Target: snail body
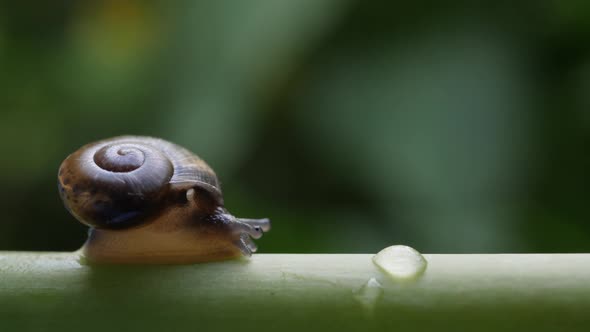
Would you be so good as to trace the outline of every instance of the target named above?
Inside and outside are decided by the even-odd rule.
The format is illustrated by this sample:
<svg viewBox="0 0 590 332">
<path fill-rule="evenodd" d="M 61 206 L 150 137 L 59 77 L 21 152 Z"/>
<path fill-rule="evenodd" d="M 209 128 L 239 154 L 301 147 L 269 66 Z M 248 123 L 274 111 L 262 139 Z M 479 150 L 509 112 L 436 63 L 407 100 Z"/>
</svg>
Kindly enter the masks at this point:
<svg viewBox="0 0 590 332">
<path fill-rule="evenodd" d="M 89 263 L 146 263 L 167 264 L 204 262 L 234 258 L 244 255 L 249 256 L 257 249 L 251 238 L 257 238 L 270 229 L 269 219 L 248 219 L 236 218 L 225 209 L 221 189 L 215 172 L 201 159 L 183 147 L 158 138 L 135 136 L 121 136 L 88 144 L 73 153 L 62 162 L 58 176 L 58 188 L 66 209 L 77 219 L 90 227 L 88 239 L 82 248 L 82 253 Z"/>
</svg>

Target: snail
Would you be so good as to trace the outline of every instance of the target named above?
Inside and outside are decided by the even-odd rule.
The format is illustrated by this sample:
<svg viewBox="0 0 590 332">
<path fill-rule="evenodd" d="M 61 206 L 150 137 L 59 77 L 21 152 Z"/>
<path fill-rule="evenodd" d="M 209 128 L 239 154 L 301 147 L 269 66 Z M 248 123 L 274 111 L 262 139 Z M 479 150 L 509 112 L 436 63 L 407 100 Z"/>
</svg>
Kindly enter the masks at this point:
<svg viewBox="0 0 590 332">
<path fill-rule="evenodd" d="M 181 264 L 221 260 L 250 255 L 258 249 L 251 238 L 257 239 L 270 229 L 270 221 L 266 219 L 250 219 L 236 218 L 225 209 L 219 182 L 215 173 L 202 159 L 182 147 L 162 139 L 138 136 L 120 136 L 88 144 L 68 156 L 61 164 L 58 175 L 58 190 L 67 210 L 80 222 L 90 227 L 87 241 L 81 249 L 82 256 L 90 263 L 122 264 L 129 263 Z"/>
</svg>

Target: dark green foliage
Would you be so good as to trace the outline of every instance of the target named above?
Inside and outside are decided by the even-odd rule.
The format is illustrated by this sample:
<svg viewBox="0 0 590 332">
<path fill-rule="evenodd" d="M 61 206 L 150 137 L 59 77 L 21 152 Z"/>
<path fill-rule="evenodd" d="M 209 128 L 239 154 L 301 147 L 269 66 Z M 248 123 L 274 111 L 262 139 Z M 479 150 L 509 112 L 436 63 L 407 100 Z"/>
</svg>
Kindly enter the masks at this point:
<svg viewBox="0 0 590 332">
<path fill-rule="evenodd" d="M 157 135 L 192 149 L 212 165 L 222 181 L 227 205 L 237 216 L 272 217 L 273 231 L 259 243 L 262 252 L 374 252 L 391 243 L 408 243 L 425 252 L 590 252 L 590 211 L 587 207 L 590 158 L 587 149 L 590 136 L 590 43 L 590 10 L 583 1 L 468 2 L 321 1 L 134 1 L 51 2 L 3 2 L 0 6 L 0 203 L 0 250 L 72 250 L 81 246 L 86 232 L 62 207 L 55 184 L 58 165 L 70 153 L 85 143 L 120 134 Z"/>
</svg>

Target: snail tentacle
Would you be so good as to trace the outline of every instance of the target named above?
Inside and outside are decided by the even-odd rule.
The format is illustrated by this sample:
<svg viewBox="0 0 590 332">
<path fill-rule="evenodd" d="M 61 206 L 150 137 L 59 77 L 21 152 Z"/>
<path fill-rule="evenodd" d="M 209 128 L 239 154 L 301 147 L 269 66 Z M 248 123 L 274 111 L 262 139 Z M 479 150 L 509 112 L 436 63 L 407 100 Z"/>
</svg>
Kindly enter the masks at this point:
<svg viewBox="0 0 590 332">
<path fill-rule="evenodd" d="M 237 221 L 253 226 L 257 226 L 261 227 L 262 231 L 266 232 L 270 231 L 271 225 L 270 221 L 268 218 L 256 219 L 240 218 L 236 218 Z"/>
</svg>

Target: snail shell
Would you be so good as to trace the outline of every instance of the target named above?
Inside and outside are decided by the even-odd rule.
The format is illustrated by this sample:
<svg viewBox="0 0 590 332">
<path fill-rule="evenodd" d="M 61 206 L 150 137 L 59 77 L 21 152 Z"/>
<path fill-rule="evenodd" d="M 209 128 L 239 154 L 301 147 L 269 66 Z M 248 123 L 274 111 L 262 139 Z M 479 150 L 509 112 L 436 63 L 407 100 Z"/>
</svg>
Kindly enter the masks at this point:
<svg viewBox="0 0 590 332">
<path fill-rule="evenodd" d="M 249 256 L 256 248 L 250 237 L 258 238 L 271 227 L 268 219 L 242 219 L 232 216 L 224 207 L 223 197 L 216 174 L 204 161 L 186 149 L 158 138 L 134 136 L 121 136 L 92 143 L 84 146 L 66 158 L 60 166 L 58 178 L 59 191 L 65 206 L 77 220 L 91 227 L 88 240 L 81 250 L 89 261 L 100 263 L 183 263 L 217 260 L 235 257 L 241 254 Z"/>
</svg>

